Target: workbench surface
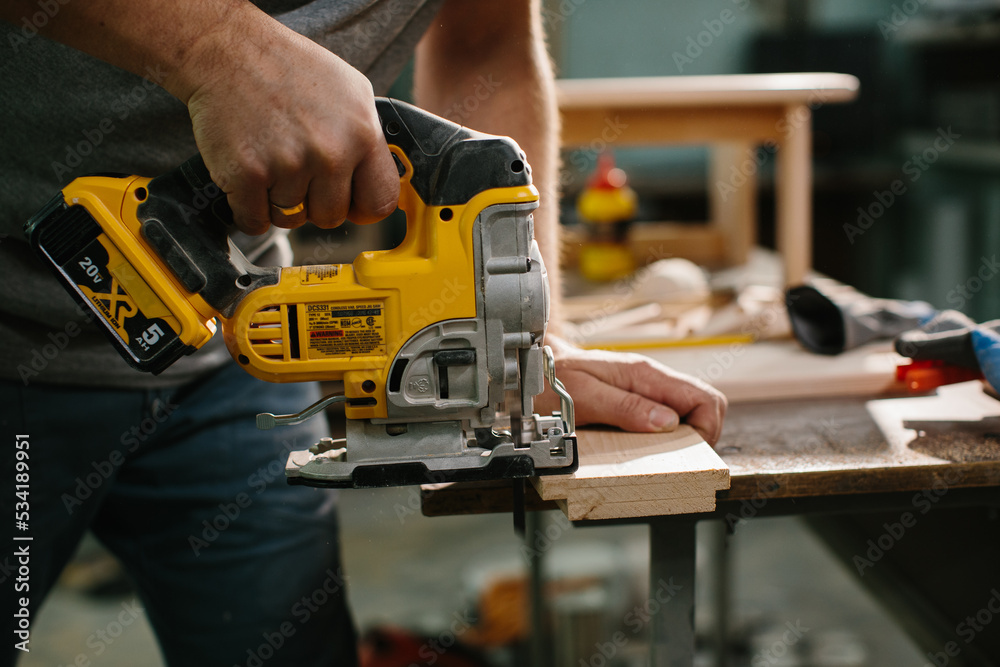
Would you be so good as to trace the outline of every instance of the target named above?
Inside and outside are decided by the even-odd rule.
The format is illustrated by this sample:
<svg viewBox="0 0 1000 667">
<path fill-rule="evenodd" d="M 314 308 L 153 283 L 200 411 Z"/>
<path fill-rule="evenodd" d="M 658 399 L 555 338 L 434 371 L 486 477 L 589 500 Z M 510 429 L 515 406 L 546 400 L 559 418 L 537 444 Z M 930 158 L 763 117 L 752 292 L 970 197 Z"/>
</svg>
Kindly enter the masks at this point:
<svg viewBox="0 0 1000 667">
<path fill-rule="evenodd" d="M 1000 402 L 984 394 L 978 381 L 939 388 L 937 394 L 902 398 L 832 398 L 795 401 L 747 402 L 730 406 L 723 434 L 716 450 L 730 469 L 730 489 L 717 492 L 719 501 L 810 498 L 859 494 L 908 492 L 938 489 L 1000 486 Z M 424 495 L 423 512 L 429 516 L 507 511 L 511 508 L 508 483 L 446 485 Z M 529 486 L 528 509 L 555 509 L 557 504 L 542 501 Z"/>
</svg>

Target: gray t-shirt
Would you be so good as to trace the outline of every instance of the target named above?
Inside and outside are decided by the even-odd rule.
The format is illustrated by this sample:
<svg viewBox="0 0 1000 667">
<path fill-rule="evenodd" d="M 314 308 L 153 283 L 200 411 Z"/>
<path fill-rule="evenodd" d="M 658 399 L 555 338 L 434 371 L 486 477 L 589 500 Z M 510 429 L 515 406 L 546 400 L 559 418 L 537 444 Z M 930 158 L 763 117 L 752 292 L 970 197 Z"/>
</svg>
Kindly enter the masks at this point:
<svg viewBox="0 0 1000 667">
<path fill-rule="evenodd" d="M 152 68 L 143 78 L 35 34 L 29 21 L 17 26 L 0 21 L 0 290 L 0 378 L 25 382 L 120 387 L 148 387 L 180 384 L 231 360 L 219 335 L 197 353 L 180 360 L 157 377 L 130 369 L 93 324 L 87 324 L 81 310 L 27 247 L 22 230 L 25 221 L 73 178 L 102 171 L 154 176 L 176 166 L 196 152 L 187 107 L 155 84 L 163 73 Z M 442 0 L 261 0 L 256 4 L 289 27 L 323 45 L 368 76 L 378 94 L 384 93 L 402 70 Z M 254 238 L 240 235 L 237 242 L 249 257 L 260 264 L 289 264 L 291 257 L 287 240 L 277 229 Z"/>
</svg>

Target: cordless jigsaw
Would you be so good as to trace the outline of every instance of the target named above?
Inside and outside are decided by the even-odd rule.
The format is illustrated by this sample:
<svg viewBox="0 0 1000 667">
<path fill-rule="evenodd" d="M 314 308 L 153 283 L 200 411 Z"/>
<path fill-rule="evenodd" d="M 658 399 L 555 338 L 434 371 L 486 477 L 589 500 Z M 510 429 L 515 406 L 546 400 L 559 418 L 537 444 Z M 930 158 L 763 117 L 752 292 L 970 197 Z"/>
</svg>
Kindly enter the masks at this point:
<svg viewBox="0 0 1000 667">
<path fill-rule="evenodd" d="M 571 399 L 556 378 L 551 353 L 543 345 L 549 300 L 545 268 L 533 237 L 532 214 L 538 199 L 524 154 L 512 139 L 475 132 L 398 101 L 381 98 L 375 101 L 385 138 L 394 157 L 402 186 L 399 205 L 407 220 L 406 239 L 395 249 L 363 252 L 350 264 L 262 268 L 248 261 L 229 238 L 234 222 L 224 193 L 212 181 L 200 155 L 160 177 L 96 176 L 74 179 L 25 225 L 30 243 L 78 302 L 87 307 L 126 361 L 139 370 L 156 373 L 207 343 L 219 325 L 234 360 L 253 376 L 272 382 L 343 380 L 343 394 L 330 396 L 294 415 L 257 415 L 260 429 L 303 420 L 335 402 L 343 402 L 347 421 L 345 440 L 324 440 L 289 456 L 285 471 L 291 483 L 333 487 L 374 487 L 449 481 L 522 478 L 576 470 L 577 450 Z M 533 397 L 543 390 L 543 376 L 561 397 L 561 411 L 543 417 L 533 412 Z"/>
</svg>

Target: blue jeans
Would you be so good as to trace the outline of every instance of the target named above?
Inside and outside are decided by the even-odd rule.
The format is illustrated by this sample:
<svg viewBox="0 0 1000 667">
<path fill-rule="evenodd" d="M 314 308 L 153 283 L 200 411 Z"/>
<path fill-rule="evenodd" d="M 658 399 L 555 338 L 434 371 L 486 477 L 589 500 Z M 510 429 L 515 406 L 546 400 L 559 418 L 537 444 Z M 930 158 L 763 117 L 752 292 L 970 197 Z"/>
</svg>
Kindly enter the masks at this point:
<svg viewBox="0 0 1000 667">
<path fill-rule="evenodd" d="M 3 591 L 6 655 L 12 665 L 19 651 L 11 648 L 18 598 L 28 595 L 33 616 L 88 527 L 124 563 L 135 582 L 166 659 L 171 666 L 254 667 L 355 665 L 355 633 L 345 600 L 345 587 L 340 562 L 334 492 L 286 484 L 283 468 L 288 450 L 306 448 L 326 433 L 326 421 L 319 417 L 298 426 L 259 431 L 254 425 L 256 412 L 296 412 L 319 398 L 314 384 L 276 385 L 255 380 L 232 363 L 199 382 L 178 389 L 134 391 L 87 389 L 0 382 L 0 429 L 5 453 L 0 488 L 0 514 L 10 533 L 32 535 L 32 542 L 14 542 L 6 535 L 0 548 L 0 587 Z M 30 517 L 27 534 L 14 529 L 16 434 L 29 435 Z M 27 545 L 30 553 L 30 592 L 15 592 L 19 549 Z M 89 652 L 82 639 L 78 653 Z"/>
</svg>

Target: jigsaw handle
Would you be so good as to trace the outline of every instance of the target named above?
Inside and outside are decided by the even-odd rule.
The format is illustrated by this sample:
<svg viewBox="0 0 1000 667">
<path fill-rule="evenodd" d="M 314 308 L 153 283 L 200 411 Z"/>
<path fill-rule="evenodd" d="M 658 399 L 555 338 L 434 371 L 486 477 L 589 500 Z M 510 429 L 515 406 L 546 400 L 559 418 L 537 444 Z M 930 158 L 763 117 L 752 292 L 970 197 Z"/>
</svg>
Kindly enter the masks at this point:
<svg viewBox="0 0 1000 667">
<path fill-rule="evenodd" d="M 447 207 L 463 205 L 485 189 L 531 185 L 530 169 L 523 153 L 512 139 L 481 134 L 408 104 L 386 98 L 376 98 L 376 107 L 387 144 L 392 151 L 402 183 L 399 206 L 407 216 L 407 234 L 398 251 L 426 256 L 431 252 L 434 230 L 424 207 Z M 143 236 L 191 294 L 199 294 L 224 317 L 231 316 L 239 302 L 252 290 L 278 282 L 277 269 L 256 267 L 228 238 L 235 229 L 226 194 L 213 181 L 200 153 L 169 172 L 149 181 L 148 198 L 136 208 Z M 444 219 L 449 213 L 443 210 L 436 215 Z"/>
<path fill-rule="evenodd" d="M 457 210 L 483 192 L 531 185 L 531 170 L 524 153 L 512 139 L 476 132 L 406 103 L 386 98 L 376 98 L 376 107 L 386 141 L 394 157 L 401 180 L 399 207 L 406 216 L 407 231 L 403 243 L 385 254 L 386 259 L 419 257 L 434 258 L 439 250 L 435 245 L 440 222 L 449 223 L 457 214 Z M 367 258 L 363 255 L 359 260 L 364 264 Z"/>
<path fill-rule="evenodd" d="M 148 194 L 135 210 L 143 237 L 189 292 L 202 296 L 209 305 L 225 317 L 231 316 L 238 303 L 250 292 L 260 287 L 277 283 L 280 270 L 275 267 L 259 267 L 248 260 L 229 237 L 235 230 L 232 212 L 225 192 L 213 182 L 201 155 L 197 154 L 178 167 L 151 180 L 146 186 Z"/>
<path fill-rule="evenodd" d="M 158 373 L 180 357 L 204 345 L 215 332 L 215 318 L 231 319 L 252 293 L 276 286 L 283 280 L 281 268 L 257 266 L 247 259 L 229 237 L 236 230 L 226 195 L 212 179 L 200 154 L 176 168 L 152 179 L 134 176 L 89 176 L 72 181 L 25 225 L 26 235 L 37 252 L 83 306 L 94 312 L 123 358 L 138 369 Z M 390 290 L 406 282 L 410 296 L 434 292 L 449 275 L 432 266 L 439 260 L 452 267 L 464 266 L 471 271 L 471 221 L 476 216 L 461 217 L 461 208 L 475 199 L 478 204 L 494 203 L 476 196 L 491 190 L 498 192 L 496 201 L 536 201 L 525 156 L 512 140 L 478 133 L 401 102 L 378 97 L 376 107 L 387 144 L 394 155 L 401 180 L 400 208 L 407 216 L 407 233 L 403 243 L 391 251 L 363 252 L 354 265 L 359 287 Z M 444 225 L 453 213 L 462 226 Z M 428 282 L 437 275 L 437 287 Z"/>
<path fill-rule="evenodd" d="M 512 139 L 476 132 L 406 103 L 386 98 L 376 98 L 376 107 L 387 143 L 393 151 L 401 177 L 409 183 L 425 205 L 432 207 L 463 205 L 479 193 L 489 189 L 531 185 L 530 168 L 523 152 Z M 404 159 L 412 168 L 412 173 L 406 173 Z"/>
</svg>

